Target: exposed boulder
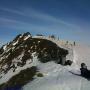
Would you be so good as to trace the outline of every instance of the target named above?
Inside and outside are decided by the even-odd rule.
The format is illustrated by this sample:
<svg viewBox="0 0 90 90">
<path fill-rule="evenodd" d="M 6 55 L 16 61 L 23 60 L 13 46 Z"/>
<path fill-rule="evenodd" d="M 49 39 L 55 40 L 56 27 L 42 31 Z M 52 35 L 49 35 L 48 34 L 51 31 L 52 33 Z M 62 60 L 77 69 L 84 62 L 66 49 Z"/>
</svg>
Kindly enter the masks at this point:
<svg viewBox="0 0 90 90">
<path fill-rule="evenodd" d="M 73 61 L 69 60 L 68 59 L 65 63 L 65 65 L 72 65 Z"/>
</svg>

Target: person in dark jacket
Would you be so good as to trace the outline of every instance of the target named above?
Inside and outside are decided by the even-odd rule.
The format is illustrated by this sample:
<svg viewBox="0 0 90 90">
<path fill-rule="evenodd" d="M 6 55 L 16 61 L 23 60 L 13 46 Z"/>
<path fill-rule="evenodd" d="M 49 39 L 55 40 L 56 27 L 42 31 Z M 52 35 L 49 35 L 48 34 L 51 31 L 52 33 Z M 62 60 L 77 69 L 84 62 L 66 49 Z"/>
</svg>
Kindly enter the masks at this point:
<svg viewBox="0 0 90 90">
<path fill-rule="evenodd" d="M 90 70 L 88 70 L 86 64 L 85 63 L 81 63 L 81 69 L 80 67 L 81 72 L 81 76 L 86 77 L 84 78 L 90 79 Z"/>
</svg>

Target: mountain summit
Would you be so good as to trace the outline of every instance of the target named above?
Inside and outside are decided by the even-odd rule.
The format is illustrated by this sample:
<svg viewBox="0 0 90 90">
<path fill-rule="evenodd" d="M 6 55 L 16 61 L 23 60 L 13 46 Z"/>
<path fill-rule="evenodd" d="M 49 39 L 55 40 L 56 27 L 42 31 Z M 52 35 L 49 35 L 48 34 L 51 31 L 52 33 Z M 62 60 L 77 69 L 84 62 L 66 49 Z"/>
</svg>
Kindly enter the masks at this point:
<svg viewBox="0 0 90 90">
<path fill-rule="evenodd" d="M 0 49 L 0 80 L 1 88 L 9 87 L 11 86 L 15 86 L 19 84 L 21 86 L 22 86 L 27 83 L 32 79 L 36 72 L 37 72 L 38 68 L 37 68 L 35 63 L 41 62 L 42 63 L 46 63 L 50 61 L 55 61 L 53 62 L 58 63 L 63 65 L 65 64 L 65 60 L 62 58 L 65 58 L 68 53 L 68 50 L 63 49 L 58 46 L 53 42 L 49 40 L 40 38 L 36 38 L 32 37 L 32 35 L 28 32 L 26 33 L 17 35 L 15 39 L 10 42 L 5 45 L 3 45 Z M 21 79 L 25 79 L 24 81 L 22 80 L 20 81 L 16 78 L 21 78 L 20 76 L 24 77 Z M 28 75 L 31 75 L 31 78 L 28 77 Z M 28 72 L 29 70 L 29 74 Z M 14 80 L 15 79 L 17 80 Z"/>
</svg>

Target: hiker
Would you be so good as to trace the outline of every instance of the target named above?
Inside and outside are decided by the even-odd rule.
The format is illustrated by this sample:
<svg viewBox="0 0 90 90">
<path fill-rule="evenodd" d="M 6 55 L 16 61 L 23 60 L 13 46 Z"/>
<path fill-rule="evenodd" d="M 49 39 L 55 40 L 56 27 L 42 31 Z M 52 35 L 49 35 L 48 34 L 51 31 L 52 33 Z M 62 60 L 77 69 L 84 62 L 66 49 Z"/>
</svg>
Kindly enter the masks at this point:
<svg viewBox="0 0 90 90">
<path fill-rule="evenodd" d="M 81 63 L 81 69 L 80 67 L 81 72 L 81 76 L 85 77 L 86 78 L 90 79 L 90 70 L 88 70 L 86 64 L 85 63 Z"/>
</svg>

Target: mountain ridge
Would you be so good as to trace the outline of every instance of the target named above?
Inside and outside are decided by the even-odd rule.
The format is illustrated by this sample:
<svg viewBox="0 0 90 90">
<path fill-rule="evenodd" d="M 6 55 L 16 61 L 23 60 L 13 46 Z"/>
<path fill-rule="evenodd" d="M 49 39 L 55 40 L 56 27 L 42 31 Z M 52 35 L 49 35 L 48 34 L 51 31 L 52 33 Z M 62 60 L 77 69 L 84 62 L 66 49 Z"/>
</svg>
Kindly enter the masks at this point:
<svg viewBox="0 0 90 90">
<path fill-rule="evenodd" d="M 65 60 L 62 59 L 68 54 L 68 50 L 65 49 L 58 46 L 53 42 L 49 40 L 45 39 L 37 38 L 33 38 L 31 34 L 29 32 L 25 32 L 27 33 L 17 35 L 12 41 L 7 44 L 2 46 L 0 49 L 0 74 L 1 72 L 0 77 L 1 77 L 0 84 L 6 83 L 5 84 L 0 86 L 4 88 L 7 86 L 8 87 L 12 84 L 8 85 L 7 82 L 8 84 L 9 80 L 11 80 L 10 83 L 12 82 L 12 79 L 9 78 L 12 78 L 23 70 L 27 68 L 32 68 L 33 66 L 34 61 L 35 59 L 42 63 L 46 63 L 50 61 L 55 61 L 53 62 L 58 63 L 63 65 L 65 64 Z M 7 78 L 6 78 L 11 72 L 13 74 Z M 34 75 L 36 73 L 35 71 Z M 36 60 L 35 63 L 37 62 Z M 14 82 L 16 83 L 15 80 Z M 64 63 L 62 62 L 64 61 Z"/>
</svg>

